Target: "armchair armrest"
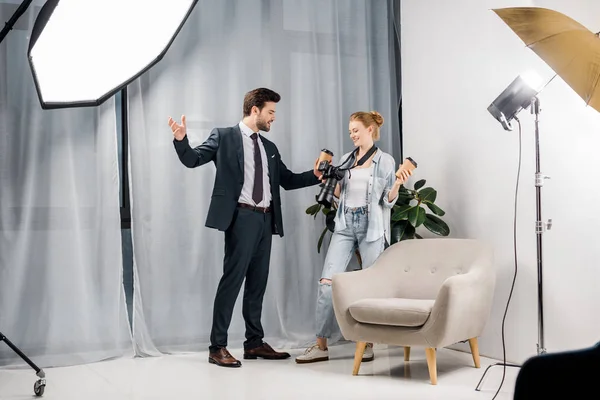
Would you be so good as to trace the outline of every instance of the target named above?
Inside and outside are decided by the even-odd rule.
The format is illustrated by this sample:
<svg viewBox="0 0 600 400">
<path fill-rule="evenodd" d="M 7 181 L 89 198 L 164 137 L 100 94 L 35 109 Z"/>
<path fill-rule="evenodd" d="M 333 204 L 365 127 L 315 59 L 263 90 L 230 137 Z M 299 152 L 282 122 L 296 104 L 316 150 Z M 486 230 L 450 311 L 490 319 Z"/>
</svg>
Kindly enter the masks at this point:
<svg viewBox="0 0 600 400">
<path fill-rule="evenodd" d="M 444 347 L 454 343 L 479 336 L 488 320 L 491 308 L 495 283 L 495 275 L 490 271 L 476 270 L 465 274 L 453 276 L 447 279 L 441 287 L 435 300 L 431 314 L 429 318 L 423 327 L 422 332 L 433 347 Z"/>
</svg>

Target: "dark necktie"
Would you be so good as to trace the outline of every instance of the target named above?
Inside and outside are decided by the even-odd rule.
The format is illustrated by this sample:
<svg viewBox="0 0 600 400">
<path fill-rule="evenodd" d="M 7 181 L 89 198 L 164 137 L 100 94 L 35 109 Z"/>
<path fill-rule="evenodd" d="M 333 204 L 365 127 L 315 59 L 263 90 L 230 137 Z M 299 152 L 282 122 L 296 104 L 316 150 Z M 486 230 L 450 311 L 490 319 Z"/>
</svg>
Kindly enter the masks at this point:
<svg viewBox="0 0 600 400">
<path fill-rule="evenodd" d="M 254 185 L 253 190 L 252 197 L 255 203 L 258 204 L 262 201 L 263 197 L 263 174 L 261 154 L 258 142 L 258 137 L 257 133 L 253 133 L 251 136 L 254 146 L 254 161 L 255 165 L 254 172 Z"/>
</svg>

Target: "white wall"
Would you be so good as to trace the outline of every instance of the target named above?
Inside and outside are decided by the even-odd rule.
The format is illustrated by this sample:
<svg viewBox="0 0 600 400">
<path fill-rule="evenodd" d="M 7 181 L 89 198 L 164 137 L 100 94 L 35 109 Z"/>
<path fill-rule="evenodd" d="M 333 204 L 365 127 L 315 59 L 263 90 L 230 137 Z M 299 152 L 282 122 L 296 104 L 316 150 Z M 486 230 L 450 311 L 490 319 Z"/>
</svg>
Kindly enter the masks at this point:
<svg viewBox="0 0 600 400">
<path fill-rule="evenodd" d="M 514 272 L 513 237 L 514 196 L 518 161 L 518 131 L 506 132 L 487 111 L 487 107 L 517 75 L 528 70 L 534 70 L 548 81 L 554 74 L 491 9 L 518 6 L 534 6 L 550 8 L 570 16 L 595 32 L 600 31 L 600 2 L 596 0 L 545 1 L 403 0 L 402 5 L 402 59 L 404 155 L 413 157 L 420 165 L 413 179 L 426 178 L 429 184 L 438 190 L 438 203 L 444 209 L 454 237 L 478 238 L 489 242 L 495 247 L 498 279 L 491 318 L 480 340 L 480 350 L 483 355 L 502 359 L 501 324 Z M 567 350 L 591 346 L 600 340 L 600 242 L 598 206 L 600 202 L 600 114 L 586 105 L 558 76 L 541 93 L 540 137 L 541 171 L 551 177 L 542 188 L 542 219 L 553 218 L 553 227 L 543 235 L 545 346 L 548 352 Z M 527 110 L 518 114 L 523 124 L 522 163 L 518 202 L 517 238 L 518 275 L 506 322 L 507 360 L 519 363 L 536 354 L 537 334 L 537 293 L 534 174 L 535 170 L 534 118 Z M 467 346 L 460 344 L 454 347 L 467 350 Z"/>
</svg>

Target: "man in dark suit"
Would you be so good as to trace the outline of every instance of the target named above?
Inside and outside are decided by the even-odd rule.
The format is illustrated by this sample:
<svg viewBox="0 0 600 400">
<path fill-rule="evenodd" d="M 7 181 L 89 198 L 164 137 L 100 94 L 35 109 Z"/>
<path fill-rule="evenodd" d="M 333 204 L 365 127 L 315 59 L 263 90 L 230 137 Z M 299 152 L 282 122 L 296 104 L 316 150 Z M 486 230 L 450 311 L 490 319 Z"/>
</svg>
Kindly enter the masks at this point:
<svg viewBox="0 0 600 400">
<path fill-rule="evenodd" d="M 269 132 L 272 123 L 275 119 L 275 108 L 281 96 L 270 89 L 258 88 L 247 93 L 244 98 L 242 122 L 232 127 L 213 129 L 206 141 L 195 149 L 190 146 L 186 133 L 186 120 L 184 115 L 180 125 L 170 117 L 168 121 L 174 136 L 174 147 L 181 162 L 188 168 L 198 167 L 212 161 L 216 167 L 216 176 L 205 226 L 225 232 L 225 250 L 223 272 L 215 298 L 209 352 L 209 362 L 220 366 L 238 367 L 242 364 L 227 351 L 227 334 L 236 300 L 244 280 L 243 312 L 246 328 L 246 340 L 244 344 L 244 359 L 283 359 L 291 357 L 288 353 L 277 352 L 262 340 L 264 336 L 261 320 L 262 305 L 268 277 L 272 235 L 284 236 L 281 207 L 280 186 L 287 190 L 297 189 L 319 184 L 320 173 L 315 169 L 298 174 L 291 172 L 282 161 L 276 145 L 260 135 L 259 131 Z"/>
</svg>

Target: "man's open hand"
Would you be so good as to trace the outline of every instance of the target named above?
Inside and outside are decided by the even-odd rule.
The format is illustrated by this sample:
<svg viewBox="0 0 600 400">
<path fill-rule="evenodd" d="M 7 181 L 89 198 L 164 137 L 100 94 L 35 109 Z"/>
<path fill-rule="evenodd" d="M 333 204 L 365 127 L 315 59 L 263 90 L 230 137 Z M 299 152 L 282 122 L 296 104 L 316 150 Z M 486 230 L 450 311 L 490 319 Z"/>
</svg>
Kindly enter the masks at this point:
<svg viewBox="0 0 600 400">
<path fill-rule="evenodd" d="M 173 133 L 174 138 L 178 141 L 181 141 L 185 137 L 187 133 L 186 124 L 186 120 L 185 115 L 182 115 L 181 120 L 181 125 L 176 122 L 170 117 L 169 116 L 168 123 Z"/>
</svg>

